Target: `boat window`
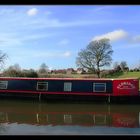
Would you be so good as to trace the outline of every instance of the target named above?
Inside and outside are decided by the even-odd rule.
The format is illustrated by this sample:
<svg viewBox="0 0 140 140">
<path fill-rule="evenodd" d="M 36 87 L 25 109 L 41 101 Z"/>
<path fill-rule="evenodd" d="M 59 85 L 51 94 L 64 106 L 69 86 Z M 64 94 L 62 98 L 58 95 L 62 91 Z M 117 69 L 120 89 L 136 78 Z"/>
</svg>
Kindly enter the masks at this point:
<svg viewBox="0 0 140 140">
<path fill-rule="evenodd" d="M 7 89 L 8 83 L 8 81 L 0 81 L 0 89 Z"/>
<path fill-rule="evenodd" d="M 72 85 L 72 83 L 70 82 L 65 82 L 64 85 L 64 91 L 71 91 Z"/>
<path fill-rule="evenodd" d="M 47 91 L 48 89 L 48 82 L 37 82 L 37 90 Z"/>
<path fill-rule="evenodd" d="M 107 122 L 107 116 L 102 114 L 94 114 L 93 118 L 95 126 L 96 125 L 105 125 Z"/>
<path fill-rule="evenodd" d="M 106 92 L 106 83 L 93 83 L 93 92 Z"/>
<path fill-rule="evenodd" d="M 64 117 L 64 123 L 70 123 L 68 124 L 72 123 L 72 115 L 65 114 Z"/>
</svg>

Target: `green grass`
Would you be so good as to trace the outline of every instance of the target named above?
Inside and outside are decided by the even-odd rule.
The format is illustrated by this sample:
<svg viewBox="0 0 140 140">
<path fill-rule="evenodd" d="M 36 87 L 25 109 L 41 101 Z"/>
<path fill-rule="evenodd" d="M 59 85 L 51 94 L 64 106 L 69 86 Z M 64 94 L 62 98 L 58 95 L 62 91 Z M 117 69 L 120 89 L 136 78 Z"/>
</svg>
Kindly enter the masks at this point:
<svg viewBox="0 0 140 140">
<path fill-rule="evenodd" d="M 97 78 L 97 75 L 93 74 L 49 74 L 45 75 L 41 75 L 38 77 L 48 77 L 57 78 L 55 77 L 60 78 Z M 140 78 L 140 72 L 119 72 L 111 74 L 110 74 L 105 77 L 107 78 Z M 102 78 L 104 78 L 103 76 Z"/>
<path fill-rule="evenodd" d="M 118 77 L 119 78 L 132 78 L 130 77 L 140 78 L 140 72 L 124 72 L 123 74 Z"/>
<path fill-rule="evenodd" d="M 117 72 L 119 73 L 115 73 L 111 75 L 107 75 L 106 78 L 140 78 L 140 72 Z"/>
<path fill-rule="evenodd" d="M 94 78 L 98 76 L 94 74 L 48 74 L 46 75 L 41 75 L 38 77 L 42 77 L 53 78 Z"/>
</svg>

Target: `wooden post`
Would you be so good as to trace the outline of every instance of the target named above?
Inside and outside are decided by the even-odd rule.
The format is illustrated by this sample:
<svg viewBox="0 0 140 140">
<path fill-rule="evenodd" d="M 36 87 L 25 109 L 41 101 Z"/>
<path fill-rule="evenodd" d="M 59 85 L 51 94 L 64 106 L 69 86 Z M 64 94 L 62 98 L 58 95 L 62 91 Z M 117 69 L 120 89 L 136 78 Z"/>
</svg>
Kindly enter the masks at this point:
<svg viewBox="0 0 140 140">
<path fill-rule="evenodd" d="M 10 122 L 9 121 L 8 117 L 8 113 L 6 113 L 6 123 Z"/>
<path fill-rule="evenodd" d="M 37 123 L 39 123 L 39 114 L 37 113 L 36 115 Z"/>
<path fill-rule="evenodd" d="M 110 105 L 108 105 L 108 113 L 110 116 Z"/>
<path fill-rule="evenodd" d="M 139 127 L 140 125 L 140 111 L 139 113 Z"/>
<path fill-rule="evenodd" d="M 110 104 L 111 99 L 110 101 L 110 94 L 108 97 L 108 101 Z"/>
<path fill-rule="evenodd" d="M 41 101 L 41 93 L 39 93 L 39 101 Z"/>
</svg>

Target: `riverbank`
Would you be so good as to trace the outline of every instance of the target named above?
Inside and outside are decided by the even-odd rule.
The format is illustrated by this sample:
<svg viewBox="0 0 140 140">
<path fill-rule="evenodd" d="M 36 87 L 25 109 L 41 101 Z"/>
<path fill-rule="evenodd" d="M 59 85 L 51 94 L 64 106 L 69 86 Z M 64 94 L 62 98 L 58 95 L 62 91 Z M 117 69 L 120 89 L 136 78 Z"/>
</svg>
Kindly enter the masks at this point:
<svg viewBox="0 0 140 140">
<path fill-rule="evenodd" d="M 38 77 L 43 77 L 50 78 L 48 77 L 53 78 L 97 78 L 97 75 L 95 74 L 44 74 L 46 75 L 41 75 Z M 111 74 L 113 75 L 109 74 L 105 76 L 102 76 L 102 78 L 128 78 L 135 77 L 140 79 L 140 72 L 120 72 L 116 73 Z"/>
</svg>

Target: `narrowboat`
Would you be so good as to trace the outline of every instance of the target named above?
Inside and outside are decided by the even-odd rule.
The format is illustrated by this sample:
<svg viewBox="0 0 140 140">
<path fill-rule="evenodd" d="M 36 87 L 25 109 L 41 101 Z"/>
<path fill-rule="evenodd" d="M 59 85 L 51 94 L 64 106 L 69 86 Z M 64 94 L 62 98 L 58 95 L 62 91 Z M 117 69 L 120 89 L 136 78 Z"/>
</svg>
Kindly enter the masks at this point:
<svg viewBox="0 0 140 140">
<path fill-rule="evenodd" d="M 5 96 L 5 95 L 12 96 L 19 96 L 23 95 L 24 96 L 29 97 L 30 95 L 39 97 L 40 100 L 42 97 L 49 98 L 54 98 L 56 97 L 62 99 L 60 98 L 79 99 L 81 98 L 86 99 L 95 99 L 95 97 L 101 98 L 116 97 L 133 97 L 131 96 L 138 97 L 139 95 L 139 79 L 134 78 L 120 79 L 103 79 L 83 78 L 34 78 L 4 77 L 0 77 L 0 95 Z"/>
</svg>

